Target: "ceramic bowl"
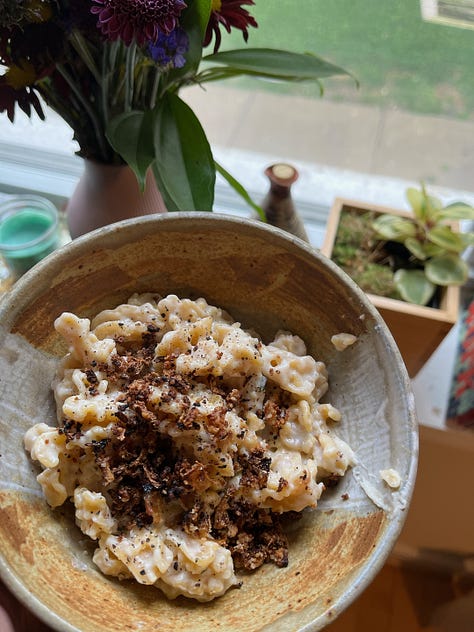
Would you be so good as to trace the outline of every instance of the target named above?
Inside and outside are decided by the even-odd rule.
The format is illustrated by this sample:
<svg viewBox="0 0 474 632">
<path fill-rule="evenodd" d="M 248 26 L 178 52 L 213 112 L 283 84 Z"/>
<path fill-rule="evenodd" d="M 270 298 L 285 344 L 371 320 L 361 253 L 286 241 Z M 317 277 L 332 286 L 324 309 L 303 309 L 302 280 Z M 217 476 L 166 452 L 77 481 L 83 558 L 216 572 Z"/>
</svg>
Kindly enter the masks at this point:
<svg viewBox="0 0 474 632">
<path fill-rule="evenodd" d="M 364 590 L 385 561 L 401 529 L 413 487 L 417 456 L 417 429 L 408 377 L 389 331 L 362 292 L 334 264 L 301 241 L 259 222 L 205 213 L 181 213 L 130 220 L 88 234 L 47 257 L 20 280 L 0 304 L 0 576 L 14 594 L 54 629 L 90 632 L 125 630 L 193 631 L 318 630 L 330 622 Z M 55 415 L 50 385 L 58 358 L 66 350 L 53 329 L 53 320 L 65 310 L 87 317 L 122 302 L 138 290 L 196 298 L 203 295 L 210 303 L 223 307 L 246 327 L 252 327 L 268 341 L 278 328 L 289 330 L 305 339 L 310 353 L 328 365 L 330 386 L 327 399 L 343 412 L 339 433 L 356 451 L 358 463 L 336 488 L 327 491 L 317 510 L 307 512 L 290 534 L 290 560 L 287 569 L 268 565 L 243 578 L 243 586 L 204 606 L 181 598 L 170 602 L 157 589 L 105 577 L 93 566 L 86 539 L 75 526 L 68 509 L 50 510 L 35 479 L 38 471 L 23 448 L 23 432 L 34 423 L 44 420 L 54 425 Z M 356 334 L 358 341 L 343 352 L 336 351 L 330 336 L 342 332 Z M 380 469 L 397 468 L 403 482 L 398 490 L 391 489 L 381 480 Z"/>
</svg>

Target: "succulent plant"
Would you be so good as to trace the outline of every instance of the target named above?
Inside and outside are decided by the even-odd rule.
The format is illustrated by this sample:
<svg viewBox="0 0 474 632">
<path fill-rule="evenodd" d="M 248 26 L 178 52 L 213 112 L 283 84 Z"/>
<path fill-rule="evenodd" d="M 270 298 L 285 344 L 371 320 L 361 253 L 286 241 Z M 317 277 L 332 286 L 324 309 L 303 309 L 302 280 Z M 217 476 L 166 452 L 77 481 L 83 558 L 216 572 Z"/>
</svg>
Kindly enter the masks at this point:
<svg viewBox="0 0 474 632">
<path fill-rule="evenodd" d="M 406 194 L 414 215 L 408 218 L 389 214 L 380 215 L 372 224 L 381 239 L 402 243 L 410 253 L 410 269 L 400 269 L 395 272 L 394 279 L 395 285 L 403 300 L 425 306 L 432 298 L 438 286 L 461 285 L 467 281 L 469 272 L 468 267 L 461 255 L 468 246 L 474 244 L 474 232 L 461 233 L 453 229 L 453 222 L 457 220 L 474 220 L 474 208 L 463 203 L 455 203 L 444 207 L 439 199 L 428 194 L 424 186 L 420 189 L 408 188 Z"/>
</svg>

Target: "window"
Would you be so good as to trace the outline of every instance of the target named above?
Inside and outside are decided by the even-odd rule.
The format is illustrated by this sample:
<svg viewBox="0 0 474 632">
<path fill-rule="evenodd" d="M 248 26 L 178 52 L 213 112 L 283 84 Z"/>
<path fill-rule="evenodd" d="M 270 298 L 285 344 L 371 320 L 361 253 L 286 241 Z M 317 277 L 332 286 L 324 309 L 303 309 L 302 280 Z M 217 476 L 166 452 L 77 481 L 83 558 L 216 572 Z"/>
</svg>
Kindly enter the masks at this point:
<svg viewBox="0 0 474 632">
<path fill-rule="evenodd" d="M 458 26 L 466 28 L 474 28 L 474 0 L 421 0 L 422 15 L 426 20 L 454 26 Z"/>
</svg>

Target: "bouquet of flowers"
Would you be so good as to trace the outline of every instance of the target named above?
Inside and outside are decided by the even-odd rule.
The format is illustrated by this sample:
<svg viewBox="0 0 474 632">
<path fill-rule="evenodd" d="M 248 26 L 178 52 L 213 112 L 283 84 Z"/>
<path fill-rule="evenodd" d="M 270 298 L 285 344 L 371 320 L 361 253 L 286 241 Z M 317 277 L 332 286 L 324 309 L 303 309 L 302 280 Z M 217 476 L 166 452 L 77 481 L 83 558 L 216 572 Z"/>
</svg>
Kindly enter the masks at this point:
<svg viewBox="0 0 474 632">
<path fill-rule="evenodd" d="M 220 172 L 242 196 L 249 198 L 237 181 L 215 162 L 206 136 L 195 114 L 178 95 L 181 87 L 244 75 L 287 81 L 316 81 L 332 75 L 349 74 L 342 69 L 312 54 L 302 54 L 279 50 L 247 48 L 220 52 L 221 30 L 239 29 L 247 43 L 250 28 L 257 28 L 257 23 L 245 6 L 254 5 L 253 0 L 0 0 L 0 108 L 13 122 L 16 105 L 30 117 L 33 110 L 44 119 L 40 97 L 70 125 L 83 157 L 107 164 L 129 164 L 143 189 L 147 170 L 151 167 L 168 210 L 210 210 L 213 205 L 216 170 Z M 203 50 L 210 46 L 210 54 L 203 56 Z"/>
</svg>

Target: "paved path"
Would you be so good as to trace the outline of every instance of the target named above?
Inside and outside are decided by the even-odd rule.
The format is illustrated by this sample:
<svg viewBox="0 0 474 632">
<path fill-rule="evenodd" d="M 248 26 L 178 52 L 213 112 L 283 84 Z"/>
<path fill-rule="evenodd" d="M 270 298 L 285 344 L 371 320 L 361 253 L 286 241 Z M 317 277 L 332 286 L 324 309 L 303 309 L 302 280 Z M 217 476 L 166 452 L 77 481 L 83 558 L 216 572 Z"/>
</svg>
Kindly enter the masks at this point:
<svg viewBox="0 0 474 632">
<path fill-rule="evenodd" d="M 420 116 L 394 109 L 387 110 L 374 106 L 332 102 L 324 98 L 318 99 L 292 97 L 259 91 L 246 91 L 221 85 L 188 88 L 181 93 L 195 111 L 214 146 L 231 150 L 245 150 L 272 156 L 277 160 L 300 161 L 365 176 L 385 177 L 417 182 L 423 181 L 436 187 L 474 192 L 474 121 L 462 121 L 436 116 Z"/>
</svg>

